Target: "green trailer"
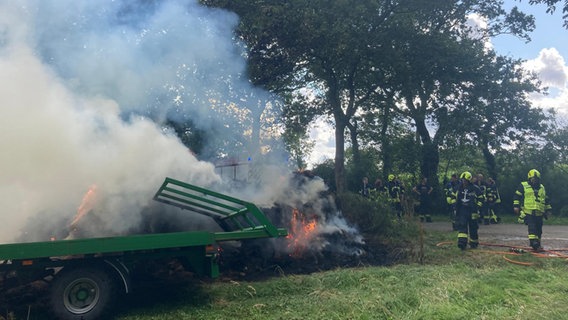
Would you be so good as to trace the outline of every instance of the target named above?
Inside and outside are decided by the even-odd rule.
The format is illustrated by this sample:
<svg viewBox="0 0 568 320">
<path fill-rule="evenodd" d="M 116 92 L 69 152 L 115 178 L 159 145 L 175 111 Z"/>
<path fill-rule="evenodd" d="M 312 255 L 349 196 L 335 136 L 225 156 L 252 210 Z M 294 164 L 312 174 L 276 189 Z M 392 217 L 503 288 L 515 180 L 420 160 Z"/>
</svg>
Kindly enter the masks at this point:
<svg viewBox="0 0 568 320">
<path fill-rule="evenodd" d="M 55 316 L 60 319 L 98 319 L 108 312 L 120 293 L 128 293 L 132 291 L 131 274 L 137 265 L 144 264 L 150 260 L 176 259 L 187 269 L 199 275 L 215 278 L 219 275 L 219 256 L 218 243 L 225 241 L 236 241 L 248 239 L 271 238 L 286 236 L 288 232 L 282 228 L 276 228 L 258 207 L 252 203 L 173 179 L 167 177 L 154 196 L 154 200 L 178 207 L 185 210 L 211 217 L 224 230 L 219 232 L 197 231 L 135 235 L 112 237 L 65 240 L 26 243 L 0 244 L 0 291 L 41 280 L 49 282 L 50 304 Z"/>
</svg>

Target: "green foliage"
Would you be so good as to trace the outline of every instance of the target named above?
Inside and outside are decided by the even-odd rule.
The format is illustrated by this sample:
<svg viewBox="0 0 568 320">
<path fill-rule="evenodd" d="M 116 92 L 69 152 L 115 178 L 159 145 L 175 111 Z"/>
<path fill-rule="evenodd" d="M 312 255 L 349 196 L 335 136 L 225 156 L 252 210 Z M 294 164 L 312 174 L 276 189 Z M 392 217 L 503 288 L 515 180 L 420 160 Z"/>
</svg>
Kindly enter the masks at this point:
<svg viewBox="0 0 568 320">
<path fill-rule="evenodd" d="M 560 217 L 568 217 L 568 202 L 566 199 L 566 194 L 568 194 L 568 165 L 564 165 L 560 166 L 557 166 L 546 172 L 546 175 L 543 174 L 542 181 L 546 188 L 547 194 L 549 197 L 553 210 L 553 214 Z"/>
<path fill-rule="evenodd" d="M 363 197 L 358 194 L 348 192 L 342 194 L 338 197 L 341 204 L 342 213 L 346 220 L 358 227 L 369 246 L 381 246 L 389 249 L 389 258 L 396 261 L 422 255 L 416 247 L 416 235 L 419 234 L 418 224 L 413 221 L 411 216 L 405 216 L 402 220 L 397 219 L 395 214 L 386 196 L 374 193 L 369 198 Z"/>
<path fill-rule="evenodd" d="M 305 99 L 291 101 L 285 105 L 282 116 L 283 118 L 285 128 L 282 137 L 286 145 L 286 149 L 289 153 L 299 169 L 306 169 L 307 165 L 306 161 L 313 150 L 315 143 L 309 139 L 308 132 L 308 126 L 315 116 L 315 111 L 306 106 L 309 104 Z"/>
<path fill-rule="evenodd" d="M 358 192 L 362 186 L 362 178 L 367 177 L 371 185 L 375 182 L 376 178 L 381 178 L 382 174 L 378 165 L 380 162 L 380 156 L 375 148 L 364 148 L 359 151 L 359 160 L 356 164 L 351 155 L 353 154 L 347 153 L 346 174 L 346 184 L 349 191 Z"/>
<path fill-rule="evenodd" d="M 389 234 L 394 225 L 392 221 L 395 215 L 385 197 L 367 198 L 355 193 L 346 192 L 338 196 L 341 206 L 342 213 L 346 220 L 357 225 L 360 231 L 364 234 L 379 234 L 384 235 Z"/>
</svg>

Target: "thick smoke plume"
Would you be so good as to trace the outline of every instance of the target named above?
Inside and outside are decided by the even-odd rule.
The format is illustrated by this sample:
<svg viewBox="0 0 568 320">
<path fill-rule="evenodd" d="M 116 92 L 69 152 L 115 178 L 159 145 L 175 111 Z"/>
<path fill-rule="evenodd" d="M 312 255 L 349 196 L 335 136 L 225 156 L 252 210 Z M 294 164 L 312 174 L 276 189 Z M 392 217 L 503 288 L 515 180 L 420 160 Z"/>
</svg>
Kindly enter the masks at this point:
<svg viewBox="0 0 568 320">
<path fill-rule="evenodd" d="M 85 192 L 94 184 L 105 196 L 104 220 L 106 227 L 115 233 L 120 233 L 137 224 L 140 213 L 166 175 L 206 187 L 219 180 L 212 164 L 198 161 L 177 138 L 149 119 L 159 119 L 172 110 L 180 114 L 192 115 L 206 129 L 208 111 L 204 93 L 213 90 L 222 98 L 221 81 L 237 77 L 245 64 L 232 40 L 231 28 L 238 22 L 236 16 L 230 13 L 202 8 L 193 1 L 70 1 L 5 1 L 0 4 L 0 137 L 1 155 L 0 195 L 3 205 L 3 222 L 0 226 L 0 242 L 10 242 L 22 232 L 24 226 L 38 222 L 38 229 L 50 229 L 49 223 L 59 223 L 73 218 Z"/>
<path fill-rule="evenodd" d="M 217 134 L 210 142 L 239 143 L 240 149 L 247 149 L 238 138 L 247 132 L 255 112 L 267 112 L 258 102 L 273 99 L 268 93 L 252 87 L 245 77 L 244 49 L 233 38 L 233 29 L 239 21 L 234 13 L 202 7 L 195 0 L 175 1 L 98 1 L 64 0 L 55 1 L 23 0 L 0 2 L 0 139 L 1 154 L 0 193 L 3 221 L 0 225 L 0 243 L 19 241 L 43 241 L 53 231 L 72 222 L 87 191 L 94 186 L 97 192 L 96 221 L 104 235 L 125 234 L 140 225 L 145 213 L 155 208 L 151 198 L 164 179 L 168 177 L 230 193 L 268 208 L 280 203 L 294 208 L 309 205 L 309 211 L 320 216 L 319 235 L 339 231 L 356 234 L 356 230 L 348 227 L 333 208 L 323 208 L 321 193 L 326 188 L 323 182 L 314 180 L 298 185 L 297 179 L 291 179 L 283 155 L 274 166 L 265 166 L 257 175 L 256 188 L 229 189 L 210 162 L 198 160 L 163 123 L 168 121 L 191 121 L 198 129 Z M 276 225 L 288 224 L 290 216 L 287 212 Z M 205 223 L 197 218 L 181 225 Z"/>
</svg>

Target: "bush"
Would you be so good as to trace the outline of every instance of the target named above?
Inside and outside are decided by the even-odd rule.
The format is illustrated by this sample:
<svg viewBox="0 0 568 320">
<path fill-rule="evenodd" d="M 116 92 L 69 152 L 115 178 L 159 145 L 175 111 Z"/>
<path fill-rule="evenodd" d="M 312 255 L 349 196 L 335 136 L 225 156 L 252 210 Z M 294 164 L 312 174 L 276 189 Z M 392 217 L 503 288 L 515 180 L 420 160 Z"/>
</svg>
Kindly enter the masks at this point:
<svg viewBox="0 0 568 320">
<path fill-rule="evenodd" d="M 375 199 L 362 197 L 361 195 L 353 193 L 344 193 L 338 197 L 343 216 L 348 222 L 357 226 L 370 247 L 381 250 L 386 256 L 386 261 L 394 262 L 403 260 L 409 258 L 416 257 L 419 251 L 417 248 L 420 241 L 419 236 L 419 223 L 414 220 L 411 215 L 406 215 L 402 220 L 398 220 L 395 213 L 387 199 L 379 197 Z"/>
<path fill-rule="evenodd" d="M 381 201 L 377 201 L 366 198 L 358 194 L 348 192 L 340 195 L 339 200 L 343 216 L 350 222 L 358 226 L 362 233 L 369 234 L 386 234 L 392 228 L 393 224 L 392 218 L 396 216 L 387 202 Z"/>
<path fill-rule="evenodd" d="M 382 197 L 372 198 L 367 198 L 355 193 L 347 192 L 338 196 L 339 201 L 343 216 L 351 223 L 357 225 L 360 231 L 366 235 L 378 235 L 384 238 L 403 238 L 402 240 L 410 237 L 414 237 L 417 233 L 417 224 L 413 222 L 412 217 L 407 215 L 400 222 L 396 217 L 395 213 L 387 199 Z"/>
</svg>

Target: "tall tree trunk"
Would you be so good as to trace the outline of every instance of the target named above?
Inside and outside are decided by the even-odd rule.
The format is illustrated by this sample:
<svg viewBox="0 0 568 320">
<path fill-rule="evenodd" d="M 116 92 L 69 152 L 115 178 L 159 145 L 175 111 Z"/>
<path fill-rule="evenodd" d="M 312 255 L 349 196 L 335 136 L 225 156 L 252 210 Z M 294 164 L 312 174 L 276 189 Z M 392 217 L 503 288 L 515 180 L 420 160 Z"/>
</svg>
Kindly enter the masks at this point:
<svg viewBox="0 0 568 320">
<path fill-rule="evenodd" d="M 358 142 L 358 126 L 356 121 L 352 121 L 347 124 L 347 127 L 349 130 L 351 142 L 351 148 L 353 156 L 353 161 L 355 168 L 359 168 L 360 167 L 361 159 L 360 146 Z"/>
<path fill-rule="evenodd" d="M 438 185 L 438 180 L 437 176 L 439 161 L 439 151 L 438 146 L 431 138 L 424 119 L 420 118 L 415 118 L 416 129 L 422 143 L 422 151 L 421 174 L 428 179 L 434 188 Z"/>
<path fill-rule="evenodd" d="M 342 119 L 336 119 L 335 134 L 336 145 L 335 152 L 335 165 L 334 169 L 336 186 L 336 190 L 337 194 L 342 194 L 345 190 L 345 139 L 344 132 L 346 125 Z"/>
<path fill-rule="evenodd" d="M 430 136 L 430 133 L 427 128 L 425 116 L 428 103 L 427 99 L 427 95 L 423 94 L 419 96 L 421 103 L 415 106 L 413 103 L 413 96 L 407 96 L 406 103 L 411 113 L 416 126 L 416 132 L 419 137 L 422 144 L 422 151 L 421 172 L 422 176 L 426 177 L 432 186 L 436 189 L 438 185 L 438 180 L 437 176 L 439 161 L 439 153 L 438 146 Z"/>
<path fill-rule="evenodd" d="M 491 177 L 495 179 L 497 178 L 497 172 L 495 156 L 493 155 L 489 149 L 488 144 L 485 142 L 481 142 L 480 145 L 483 154 L 487 167 L 489 177 Z"/>
<path fill-rule="evenodd" d="M 392 172 L 393 163 L 391 151 L 391 145 L 390 140 L 387 134 L 389 125 L 391 120 L 391 109 L 389 104 L 393 96 L 392 94 L 389 94 L 387 101 L 387 103 L 384 108 L 384 112 L 381 121 L 381 126 L 380 137 L 382 154 L 383 166 L 383 179 L 386 179 L 388 175 Z"/>
<path fill-rule="evenodd" d="M 334 169 L 337 195 L 346 191 L 345 183 L 346 185 L 345 170 L 345 128 L 347 127 L 349 119 L 347 115 L 343 112 L 340 95 L 339 87 L 336 78 L 333 74 L 332 70 L 328 73 L 331 75 L 328 81 L 329 88 L 328 91 L 328 99 L 333 115 L 335 123 L 335 160 Z"/>
</svg>

